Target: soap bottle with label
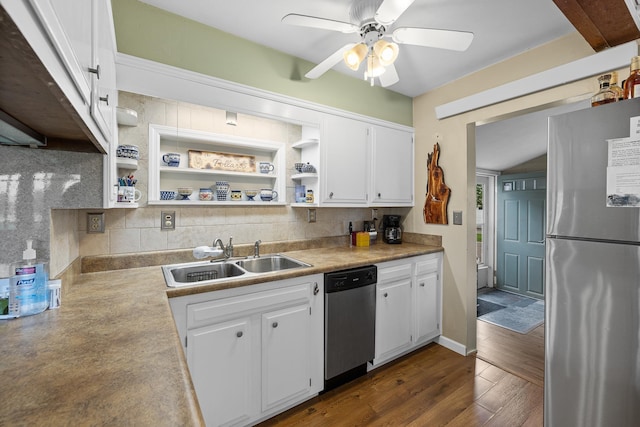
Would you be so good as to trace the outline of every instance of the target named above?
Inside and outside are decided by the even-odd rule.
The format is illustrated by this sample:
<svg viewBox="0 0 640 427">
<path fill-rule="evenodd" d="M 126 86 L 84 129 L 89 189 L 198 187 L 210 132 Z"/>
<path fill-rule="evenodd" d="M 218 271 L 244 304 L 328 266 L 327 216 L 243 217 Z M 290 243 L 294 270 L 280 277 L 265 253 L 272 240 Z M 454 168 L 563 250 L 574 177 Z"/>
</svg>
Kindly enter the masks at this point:
<svg viewBox="0 0 640 427">
<path fill-rule="evenodd" d="M 27 240 L 27 248 L 23 253 L 23 259 L 11 265 L 11 270 L 14 274 L 10 279 L 10 286 L 15 293 L 18 315 L 23 316 L 31 315 L 39 313 L 45 310 L 48 305 L 47 293 L 48 273 L 48 263 L 44 261 L 36 259 L 36 252 L 32 247 L 32 240 Z"/>
</svg>

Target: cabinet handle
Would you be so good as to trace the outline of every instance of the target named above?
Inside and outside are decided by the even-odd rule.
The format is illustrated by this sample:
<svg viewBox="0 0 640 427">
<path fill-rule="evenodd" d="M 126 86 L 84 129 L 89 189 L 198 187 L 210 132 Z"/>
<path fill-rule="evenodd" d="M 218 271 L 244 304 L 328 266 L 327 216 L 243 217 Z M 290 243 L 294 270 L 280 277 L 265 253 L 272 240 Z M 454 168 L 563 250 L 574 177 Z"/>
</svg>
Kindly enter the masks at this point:
<svg viewBox="0 0 640 427">
<path fill-rule="evenodd" d="M 243 332 L 242 331 L 238 331 L 236 334 L 237 337 L 239 338 L 243 336 Z"/>
<path fill-rule="evenodd" d="M 316 282 L 313 290 L 313 294 L 316 295 L 318 294 L 319 290 L 318 284 Z"/>
<path fill-rule="evenodd" d="M 381 193 L 378 193 L 377 196 L 379 198 L 381 198 Z"/>
<path fill-rule="evenodd" d="M 423 282 L 418 285 L 421 287 L 425 287 L 425 283 Z"/>
<path fill-rule="evenodd" d="M 109 105 L 109 96 L 108 94 L 104 97 L 99 97 L 99 100 L 106 103 L 106 105 Z"/>
<path fill-rule="evenodd" d="M 333 192 L 330 192 L 329 195 L 330 198 L 332 198 L 334 194 Z"/>
<path fill-rule="evenodd" d="M 383 295 L 385 298 L 388 297 L 388 293 L 385 292 Z"/>
<path fill-rule="evenodd" d="M 277 328 L 278 326 L 278 322 L 273 322 L 272 325 L 273 328 Z"/>
<path fill-rule="evenodd" d="M 96 74 L 97 78 L 100 79 L 100 66 L 99 64 L 94 68 L 89 67 L 88 70 L 91 73 Z"/>
</svg>

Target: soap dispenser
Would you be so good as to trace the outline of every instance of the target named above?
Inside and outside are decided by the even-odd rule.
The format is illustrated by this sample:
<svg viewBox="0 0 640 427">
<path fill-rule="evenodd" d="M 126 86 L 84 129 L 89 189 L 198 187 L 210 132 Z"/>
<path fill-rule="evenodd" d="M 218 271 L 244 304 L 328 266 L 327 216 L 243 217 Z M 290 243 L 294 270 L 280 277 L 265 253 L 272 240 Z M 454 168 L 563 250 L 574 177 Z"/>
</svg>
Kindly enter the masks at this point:
<svg viewBox="0 0 640 427">
<path fill-rule="evenodd" d="M 14 274 L 10 279 L 10 286 L 15 296 L 15 303 L 17 307 L 17 316 L 24 316 L 36 314 L 45 310 L 48 305 L 47 294 L 48 272 L 48 263 L 41 260 L 37 260 L 35 250 L 32 246 L 32 240 L 27 240 L 27 247 L 23 252 L 23 260 L 11 264 L 11 270 Z"/>
</svg>

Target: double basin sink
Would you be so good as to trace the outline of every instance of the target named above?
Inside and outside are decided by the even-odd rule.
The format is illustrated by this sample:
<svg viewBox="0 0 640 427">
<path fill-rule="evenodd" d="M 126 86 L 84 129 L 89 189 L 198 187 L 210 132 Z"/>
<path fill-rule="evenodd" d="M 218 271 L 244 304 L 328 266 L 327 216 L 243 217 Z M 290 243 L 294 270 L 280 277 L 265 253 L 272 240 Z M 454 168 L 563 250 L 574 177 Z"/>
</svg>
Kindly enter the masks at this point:
<svg viewBox="0 0 640 427">
<path fill-rule="evenodd" d="M 196 284 L 207 284 L 242 276 L 250 276 L 297 268 L 311 267 L 311 265 L 280 254 L 274 254 L 253 258 L 249 257 L 241 259 L 236 259 L 216 261 L 204 261 L 161 266 L 168 287 L 178 287 Z"/>
</svg>

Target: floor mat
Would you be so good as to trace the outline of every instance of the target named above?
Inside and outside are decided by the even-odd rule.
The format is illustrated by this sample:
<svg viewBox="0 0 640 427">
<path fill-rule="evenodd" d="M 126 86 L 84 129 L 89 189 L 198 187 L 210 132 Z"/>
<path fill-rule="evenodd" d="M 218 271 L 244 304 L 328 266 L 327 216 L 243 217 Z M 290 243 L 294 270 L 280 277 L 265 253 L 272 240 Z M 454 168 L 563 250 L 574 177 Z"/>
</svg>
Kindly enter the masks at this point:
<svg viewBox="0 0 640 427">
<path fill-rule="evenodd" d="M 492 289 L 488 291 L 478 292 L 478 304 L 490 303 L 504 306 L 505 307 L 483 314 L 478 314 L 478 319 L 522 334 L 526 334 L 537 327 L 544 322 L 544 301 Z"/>
<path fill-rule="evenodd" d="M 505 306 L 491 302 L 479 299 L 477 301 L 477 317 L 480 317 L 491 312 L 501 309 L 506 308 Z"/>
</svg>

